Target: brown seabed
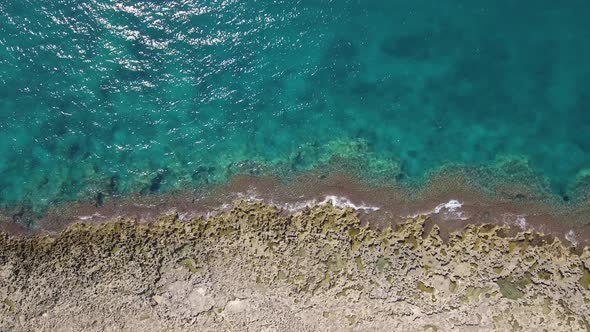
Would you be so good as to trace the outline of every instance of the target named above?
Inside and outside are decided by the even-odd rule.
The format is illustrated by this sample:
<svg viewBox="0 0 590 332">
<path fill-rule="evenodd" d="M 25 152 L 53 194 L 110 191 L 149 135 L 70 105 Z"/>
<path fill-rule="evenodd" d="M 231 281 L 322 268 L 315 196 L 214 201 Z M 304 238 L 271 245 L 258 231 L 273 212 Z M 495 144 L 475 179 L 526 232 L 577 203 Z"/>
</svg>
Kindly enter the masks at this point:
<svg viewBox="0 0 590 332">
<path fill-rule="evenodd" d="M 491 224 L 508 225 L 515 231 L 531 230 L 558 238 L 566 244 L 579 247 L 587 246 L 590 242 L 590 203 L 586 202 L 572 206 L 555 203 L 545 197 L 539 197 L 525 188 L 514 186 L 505 186 L 495 195 L 485 194 L 460 176 L 452 175 L 440 175 L 432 177 L 423 187 L 416 191 L 390 185 L 376 186 L 367 184 L 343 172 L 324 177 L 311 172 L 287 181 L 272 177 L 236 176 L 226 184 L 205 188 L 198 192 L 187 190 L 147 196 L 133 194 L 119 198 L 109 198 L 101 207 L 92 202 L 82 202 L 68 203 L 54 208 L 37 221 L 35 229 L 29 229 L 0 218 L 0 230 L 14 235 L 55 234 L 74 223 L 101 223 L 118 218 L 128 218 L 148 223 L 167 213 L 174 211 L 183 219 L 213 214 L 229 209 L 236 200 L 260 201 L 280 207 L 286 212 L 293 212 L 317 204 L 329 202 L 336 205 L 356 208 L 360 218 L 374 228 L 380 229 L 404 222 L 410 217 L 421 215 L 429 215 L 429 224 L 439 225 L 443 239 L 453 232 L 461 230 L 470 224 Z"/>
</svg>

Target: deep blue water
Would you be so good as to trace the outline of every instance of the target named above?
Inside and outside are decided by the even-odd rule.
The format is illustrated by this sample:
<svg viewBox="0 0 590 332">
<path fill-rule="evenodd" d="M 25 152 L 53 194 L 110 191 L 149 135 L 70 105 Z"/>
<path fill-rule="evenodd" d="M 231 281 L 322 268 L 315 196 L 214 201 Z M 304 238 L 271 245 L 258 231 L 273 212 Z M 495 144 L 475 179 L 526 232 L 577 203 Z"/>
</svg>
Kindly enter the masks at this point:
<svg viewBox="0 0 590 332">
<path fill-rule="evenodd" d="M 0 205 L 22 203 L 45 205 L 60 201 L 136 191 L 147 193 L 212 180 L 221 181 L 238 168 L 282 164 L 299 171 L 324 163 L 333 155 L 367 160 L 368 168 L 394 173 L 398 179 L 413 179 L 450 162 L 486 166 L 508 158 L 521 161 L 550 183 L 555 193 L 564 194 L 590 166 L 590 2 L 581 0 L 559 1 L 458 0 L 452 1 L 356 0 L 214 1 L 0 0 Z"/>
</svg>

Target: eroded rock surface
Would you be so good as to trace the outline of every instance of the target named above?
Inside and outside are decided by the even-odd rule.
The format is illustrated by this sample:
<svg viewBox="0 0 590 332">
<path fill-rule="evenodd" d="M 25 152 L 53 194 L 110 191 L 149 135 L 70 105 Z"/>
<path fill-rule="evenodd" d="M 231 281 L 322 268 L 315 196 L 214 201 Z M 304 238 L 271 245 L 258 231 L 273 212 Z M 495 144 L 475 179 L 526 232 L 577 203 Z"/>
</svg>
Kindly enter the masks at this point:
<svg viewBox="0 0 590 332">
<path fill-rule="evenodd" d="M 453 233 L 447 244 L 440 238 L 436 224 L 427 233 L 424 218 L 409 220 L 405 225 L 378 231 L 362 225 L 352 210 L 321 205 L 287 217 L 268 205 L 238 202 L 231 211 L 208 219 L 200 218 L 185 223 L 173 215 L 160 218 L 157 223 L 146 225 L 127 220 L 117 220 L 99 226 L 73 225 L 56 237 L 20 238 L 0 235 L 0 331 L 7 331 L 318 331 L 447 331 L 523 330 L 556 331 L 590 331 L 590 249 L 568 249 L 558 241 L 530 232 L 509 236 L 506 228 L 499 226 L 470 226 L 460 233 Z"/>
</svg>

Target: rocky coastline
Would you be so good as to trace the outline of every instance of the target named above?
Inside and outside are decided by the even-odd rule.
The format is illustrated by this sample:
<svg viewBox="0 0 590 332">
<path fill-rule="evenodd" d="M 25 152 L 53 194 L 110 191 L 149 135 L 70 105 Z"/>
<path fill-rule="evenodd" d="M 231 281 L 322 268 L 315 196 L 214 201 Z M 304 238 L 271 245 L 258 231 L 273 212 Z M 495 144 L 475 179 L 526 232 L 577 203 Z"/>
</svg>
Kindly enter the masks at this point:
<svg viewBox="0 0 590 332">
<path fill-rule="evenodd" d="M 532 231 L 512 230 L 506 225 L 469 225 L 443 239 L 438 225 L 430 223 L 428 216 L 416 216 L 403 223 L 377 229 L 359 218 L 353 209 L 320 204 L 290 214 L 261 202 L 236 201 L 230 209 L 217 215 L 186 220 L 173 212 L 147 224 L 124 218 L 114 219 L 101 224 L 73 224 L 54 236 L 0 234 L 0 331 L 221 331 L 361 331 L 366 330 L 423 331 L 548 330 L 587 331 L 590 327 L 590 252 L 588 247 L 572 247 L 557 238 Z"/>
</svg>

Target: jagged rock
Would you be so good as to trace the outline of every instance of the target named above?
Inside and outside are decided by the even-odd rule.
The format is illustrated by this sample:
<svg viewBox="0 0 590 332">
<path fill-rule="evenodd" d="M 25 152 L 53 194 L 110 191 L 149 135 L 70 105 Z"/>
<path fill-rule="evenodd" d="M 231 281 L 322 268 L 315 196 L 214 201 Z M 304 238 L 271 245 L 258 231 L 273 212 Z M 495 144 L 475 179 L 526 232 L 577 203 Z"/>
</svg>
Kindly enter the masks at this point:
<svg viewBox="0 0 590 332">
<path fill-rule="evenodd" d="M 250 330 L 254 331 L 431 330 L 552 330 L 585 331 L 589 329 L 590 295 L 590 250 L 572 251 L 558 242 L 531 232 L 521 232 L 510 238 L 505 226 L 471 225 L 461 232 L 452 234 L 445 244 L 436 225 L 426 234 L 423 217 L 409 220 L 406 224 L 378 231 L 362 225 L 352 210 L 323 205 L 286 216 L 276 209 L 261 203 L 238 202 L 232 210 L 214 217 L 182 221 L 175 215 L 163 216 L 156 222 L 148 225 L 126 220 L 116 220 L 100 225 L 73 225 L 57 236 L 21 238 L 0 234 L 0 331 L 104 330 L 135 331 Z"/>
</svg>

